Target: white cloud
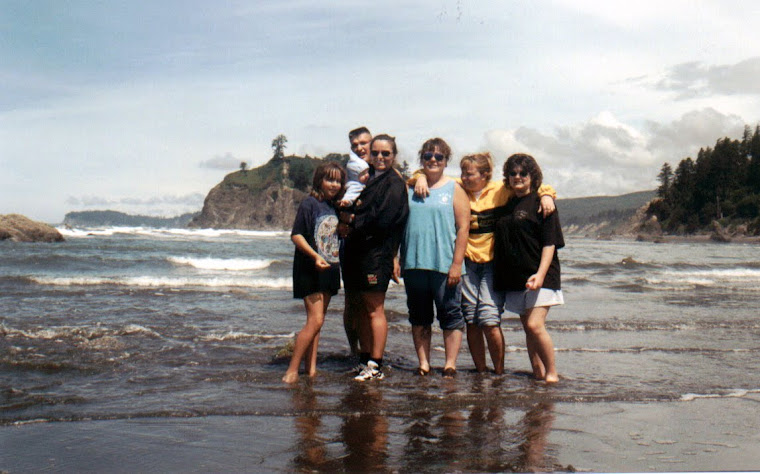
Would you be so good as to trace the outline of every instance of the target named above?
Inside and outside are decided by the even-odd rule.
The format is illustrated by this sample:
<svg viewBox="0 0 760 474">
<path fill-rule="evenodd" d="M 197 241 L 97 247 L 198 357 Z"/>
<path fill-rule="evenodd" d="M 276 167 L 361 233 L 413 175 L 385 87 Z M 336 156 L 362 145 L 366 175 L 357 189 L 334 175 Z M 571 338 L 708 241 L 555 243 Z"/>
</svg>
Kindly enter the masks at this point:
<svg viewBox="0 0 760 474">
<path fill-rule="evenodd" d="M 563 197 L 617 194 L 655 188 L 657 170 L 663 162 L 674 164 L 689 155 L 695 157 L 698 148 L 713 146 L 716 140 L 724 136 L 740 138 L 745 123 L 738 116 L 722 114 L 713 109 L 690 111 L 671 123 L 647 122 L 640 128 L 622 122 L 609 112 L 604 112 L 585 122 L 571 126 L 558 127 L 550 133 L 528 128 L 512 130 L 492 130 L 485 134 L 485 148 L 495 154 L 498 170 L 510 154 L 520 152 L 532 154 L 542 167 L 547 182 L 554 185 Z"/>
</svg>

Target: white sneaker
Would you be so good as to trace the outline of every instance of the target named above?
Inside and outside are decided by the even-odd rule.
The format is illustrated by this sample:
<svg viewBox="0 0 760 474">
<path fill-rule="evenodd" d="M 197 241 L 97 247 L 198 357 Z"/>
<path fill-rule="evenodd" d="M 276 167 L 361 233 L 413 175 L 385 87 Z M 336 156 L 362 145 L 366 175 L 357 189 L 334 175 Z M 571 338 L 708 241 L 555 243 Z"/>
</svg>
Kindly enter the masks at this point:
<svg viewBox="0 0 760 474">
<path fill-rule="evenodd" d="M 360 362 L 355 366 L 347 372 L 356 375 L 357 375 L 361 373 L 365 370 L 366 366 L 366 365 Z"/>
<path fill-rule="evenodd" d="M 374 361 L 370 360 L 360 374 L 353 378 L 358 381 L 381 380 L 384 378 L 384 375 L 377 363 Z"/>
</svg>

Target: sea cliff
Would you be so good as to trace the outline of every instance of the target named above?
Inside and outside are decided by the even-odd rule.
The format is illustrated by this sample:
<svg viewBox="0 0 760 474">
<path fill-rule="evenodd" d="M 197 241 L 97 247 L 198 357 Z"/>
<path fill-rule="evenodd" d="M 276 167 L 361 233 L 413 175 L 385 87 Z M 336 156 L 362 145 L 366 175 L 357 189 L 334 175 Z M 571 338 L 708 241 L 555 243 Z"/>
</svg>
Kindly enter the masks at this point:
<svg viewBox="0 0 760 474">
<path fill-rule="evenodd" d="M 278 183 L 272 184 L 264 189 L 256 190 L 240 184 L 230 184 L 222 182 L 212 188 L 205 199 L 202 212 L 190 222 L 189 227 L 194 228 L 238 229 L 261 230 L 281 230 L 290 228 L 293 223 L 299 203 L 308 195 L 303 191 L 291 188 Z"/>
<path fill-rule="evenodd" d="M 229 174 L 206 195 L 202 212 L 189 223 L 190 228 L 202 228 L 264 230 L 285 230 L 291 228 L 300 202 L 308 195 L 314 170 L 318 165 L 326 160 L 345 161 L 346 155 L 331 154 L 322 159 L 292 155 L 285 157 L 275 156 L 262 166 L 249 170 L 243 169 Z"/>
</svg>

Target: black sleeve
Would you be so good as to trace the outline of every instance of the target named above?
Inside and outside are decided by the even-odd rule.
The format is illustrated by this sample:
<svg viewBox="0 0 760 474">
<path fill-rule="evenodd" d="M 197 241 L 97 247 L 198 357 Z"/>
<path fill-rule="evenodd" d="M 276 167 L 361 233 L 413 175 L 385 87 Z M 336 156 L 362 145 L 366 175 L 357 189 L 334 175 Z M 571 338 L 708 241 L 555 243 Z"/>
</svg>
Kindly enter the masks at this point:
<svg viewBox="0 0 760 474">
<path fill-rule="evenodd" d="M 565 244 L 559 218 L 557 210 L 549 216 L 544 218 L 541 230 L 542 232 L 542 241 L 544 247 L 553 245 L 558 249 L 563 248 Z"/>
<path fill-rule="evenodd" d="M 313 201 L 308 197 L 300 203 L 298 208 L 291 233 L 291 237 L 295 235 L 302 235 L 309 241 L 314 227 L 313 216 Z"/>
</svg>

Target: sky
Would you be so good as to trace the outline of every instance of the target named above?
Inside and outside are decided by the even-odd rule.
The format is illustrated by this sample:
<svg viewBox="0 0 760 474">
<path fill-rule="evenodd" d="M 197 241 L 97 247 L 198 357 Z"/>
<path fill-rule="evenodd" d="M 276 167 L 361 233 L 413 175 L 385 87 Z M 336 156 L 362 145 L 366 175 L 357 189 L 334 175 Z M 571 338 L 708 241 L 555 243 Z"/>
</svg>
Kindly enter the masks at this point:
<svg viewBox="0 0 760 474">
<path fill-rule="evenodd" d="M 243 162 L 255 168 L 272 158 L 272 139 L 282 133 L 288 138 L 286 154 L 321 156 L 331 152 L 348 153 L 347 131 L 361 125 L 397 137 L 400 159 L 415 164 L 417 150 L 428 137 L 443 137 L 454 152 L 447 173 L 456 177 L 461 155 L 490 150 L 499 169 L 510 153 L 532 153 L 561 198 L 619 194 L 655 188 L 662 163 L 674 165 L 724 137 L 740 139 L 745 127 L 760 124 L 760 1 L 664 0 L 615 1 L 565 0 L 520 2 L 473 0 L 360 1 L 55 0 L 0 0 L 0 214 L 19 213 L 44 222 L 59 223 L 69 211 L 109 209 L 135 214 L 169 216 L 201 210 L 206 193 Z"/>
</svg>

